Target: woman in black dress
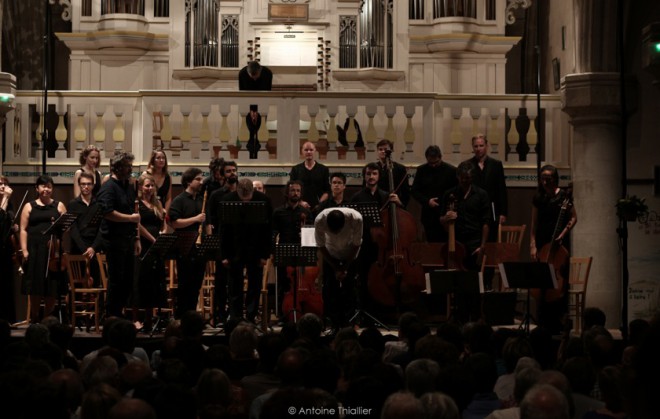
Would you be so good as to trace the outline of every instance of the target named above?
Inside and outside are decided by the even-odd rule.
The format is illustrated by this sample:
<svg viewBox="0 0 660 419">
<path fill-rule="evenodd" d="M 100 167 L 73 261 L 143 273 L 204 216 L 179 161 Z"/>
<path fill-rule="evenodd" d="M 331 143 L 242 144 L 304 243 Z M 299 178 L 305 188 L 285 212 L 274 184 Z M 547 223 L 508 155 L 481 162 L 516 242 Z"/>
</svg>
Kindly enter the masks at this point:
<svg viewBox="0 0 660 419">
<path fill-rule="evenodd" d="M 91 174 L 94 178 L 94 185 L 92 191 L 92 196 L 96 196 L 100 189 L 102 181 L 102 177 L 100 172 L 98 169 L 101 163 L 100 156 L 100 151 L 95 145 L 89 145 L 83 150 L 81 152 L 79 159 L 81 166 L 82 167 L 75 172 L 73 181 L 74 193 L 74 198 L 79 196 L 81 192 L 78 180 L 82 172 Z"/>
<path fill-rule="evenodd" d="M 155 182 L 156 191 L 155 195 L 160 202 L 166 213 L 168 213 L 172 198 L 172 183 L 170 174 L 168 172 L 168 164 L 167 157 L 164 151 L 161 150 L 157 150 L 153 152 L 148 164 L 148 169 L 142 174 L 148 174 L 152 176 Z"/>
<path fill-rule="evenodd" d="M 532 215 L 530 233 L 530 256 L 533 261 L 537 261 L 543 247 L 551 242 L 557 228 L 556 243 L 570 250 L 569 232 L 577 222 L 577 214 L 574 206 L 567 191 L 559 188 L 559 175 L 555 166 L 547 165 L 541 168 L 539 188 L 533 199 Z M 558 271 L 564 279 L 563 287 L 564 291 L 559 298 L 554 301 L 543 294 L 538 300 L 538 324 L 553 333 L 559 333 L 562 328 L 562 321 L 567 309 L 568 298 L 567 287 L 569 268 L 568 263 Z M 562 205 L 566 202 L 570 202 L 570 205 L 560 219 Z M 556 261 L 550 259 L 550 263 Z"/>
<path fill-rule="evenodd" d="M 62 214 L 66 213 L 66 208 L 63 203 L 52 198 L 53 188 L 53 181 L 50 176 L 41 175 L 36 182 L 37 199 L 26 203 L 21 213 L 20 232 L 20 243 L 24 261 L 25 271 L 22 283 L 22 293 L 29 296 L 30 306 L 30 321 L 34 322 L 38 321 L 40 304 L 43 297 L 45 307 L 44 316 L 48 315 L 53 311 L 58 290 L 58 276 L 48 270 L 49 260 L 51 247 L 56 245 L 54 240 L 50 240 L 51 236 L 42 234 Z"/>
<path fill-rule="evenodd" d="M 140 220 L 140 236 L 142 248 L 141 259 L 145 255 L 164 228 L 164 217 L 165 213 L 162 205 L 156 194 L 156 181 L 150 174 L 142 174 L 138 180 L 138 191 L 140 198 L 139 204 Z M 140 273 L 134 289 L 137 294 L 135 301 L 136 307 L 145 309 L 144 326 L 145 331 L 151 331 L 153 308 L 159 306 L 163 302 L 164 294 L 164 282 L 165 272 L 163 259 L 155 257 L 148 257 L 140 263 Z"/>
</svg>

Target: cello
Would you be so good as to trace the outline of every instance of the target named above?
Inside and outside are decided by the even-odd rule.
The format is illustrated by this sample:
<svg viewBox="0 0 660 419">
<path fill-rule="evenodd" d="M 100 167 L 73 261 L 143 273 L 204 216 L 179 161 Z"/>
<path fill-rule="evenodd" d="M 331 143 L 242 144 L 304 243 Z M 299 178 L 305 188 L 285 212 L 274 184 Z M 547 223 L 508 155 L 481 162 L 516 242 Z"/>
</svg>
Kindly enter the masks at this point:
<svg viewBox="0 0 660 419">
<path fill-rule="evenodd" d="M 293 267 L 289 266 L 287 269 L 287 276 L 290 281 L 290 290 L 284 294 L 282 305 L 282 311 L 286 316 L 289 321 L 297 321 L 295 313 L 305 314 L 308 313 L 313 313 L 322 318 L 324 309 L 322 294 L 316 289 L 315 282 L 319 275 L 319 270 L 318 266 L 301 266 Z M 300 222 L 301 228 L 306 224 L 306 213 L 300 214 Z"/>
<path fill-rule="evenodd" d="M 448 225 L 448 242 L 444 244 L 441 249 L 441 253 L 445 259 L 445 265 L 448 270 L 456 270 L 465 271 L 466 269 L 464 263 L 466 252 L 464 245 L 461 243 L 456 241 L 455 228 L 455 220 L 451 220 Z M 456 212 L 456 199 L 454 195 L 450 193 L 448 203 L 448 211 Z"/>
<path fill-rule="evenodd" d="M 374 300 L 384 306 L 393 307 L 400 311 L 402 305 L 412 304 L 419 300 L 421 291 L 425 289 L 425 279 L 423 267 L 412 260 L 411 253 L 411 245 L 417 238 L 417 224 L 413 215 L 401 208 L 394 202 L 389 202 L 386 208 L 382 209 L 380 214 L 384 227 L 371 227 L 371 233 L 374 243 L 378 244 L 378 256 L 376 261 L 370 268 L 367 282 L 369 293 Z M 391 151 L 387 151 L 385 157 L 390 193 L 396 193 L 393 177 L 393 164 L 391 158 Z"/>
<path fill-rule="evenodd" d="M 530 290 L 532 296 L 536 299 L 543 299 L 545 302 L 550 303 L 560 300 L 564 294 L 565 279 L 563 273 L 570 262 L 570 256 L 568 251 L 562 244 L 562 240 L 558 239 L 566 224 L 566 217 L 571 214 L 573 210 L 572 191 L 572 184 L 569 185 L 566 191 L 566 196 L 562 202 L 561 208 L 555 224 L 551 241 L 543 246 L 539 252 L 538 259 L 540 262 L 552 264 L 554 268 L 557 280 L 557 289 L 542 290 L 537 288 Z"/>
</svg>

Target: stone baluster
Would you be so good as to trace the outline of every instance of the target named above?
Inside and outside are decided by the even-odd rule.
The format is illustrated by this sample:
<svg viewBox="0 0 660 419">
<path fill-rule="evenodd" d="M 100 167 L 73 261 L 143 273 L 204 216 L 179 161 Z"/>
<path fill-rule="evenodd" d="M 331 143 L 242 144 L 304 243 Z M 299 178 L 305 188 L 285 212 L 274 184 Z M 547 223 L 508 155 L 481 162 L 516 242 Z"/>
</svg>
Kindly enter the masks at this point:
<svg viewBox="0 0 660 419">
<path fill-rule="evenodd" d="M 519 162 L 520 159 L 517 148 L 519 143 L 519 135 L 518 130 L 516 124 L 517 119 L 519 110 L 516 108 L 509 108 L 508 112 L 510 120 L 510 124 L 509 131 L 507 137 L 507 144 L 509 145 L 510 151 L 508 154 L 504 153 L 506 157 L 502 158 L 508 161 L 515 162 Z"/>
<path fill-rule="evenodd" d="M 526 140 L 529 150 L 525 160 L 528 162 L 536 162 L 536 148 L 538 144 L 538 136 L 536 127 L 535 122 L 537 119 L 536 115 L 532 115 L 528 108 L 529 128 L 526 136 Z"/>
<path fill-rule="evenodd" d="M 105 151 L 105 157 L 112 157 L 112 150 L 106 150 L 105 144 L 106 138 L 106 130 L 104 116 L 106 110 L 105 106 L 101 105 L 94 105 L 94 113 L 96 117 L 96 120 L 93 132 L 93 136 L 94 142 L 97 148 L 101 150 Z"/>
<path fill-rule="evenodd" d="M 461 122 L 462 112 L 462 108 L 451 108 L 451 118 L 450 139 L 452 147 L 452 153 L 460 154 L 461 150 L 461 144 L 463 141 L 463 132 Z"/>
<path fill-rule="evenodd" d="M 87 131 L 85 121 L 85 117 L 86 111 L 85 107 L 77 107 L 75 112 L 76 116 L 76 121 L 74 129 L 73 135 L 75 142 L 75 150 L 81 150 L 85 148 L 85 144 L 87 141 Z"/>
<path fill-rule="evenodd" d="M 210 127 L 209 122 L 210 106 L 202 106 L 201 110 L 202 120 L 199 137 L 201 144 L 201 151 L 210 151 L 210 144 L 213 137 Z"/>
<path fill-rule="evenodd" d="M 228 116 L 231 110 L 227 108 L 221 108 L 220 111 L 221 117 L 221 121 L 219 133 L 218 137 L 220 142 L 220 147 L 226 147 L 232 142 L 231 135 L 228 122 Z"/>
<path fill-rule="evenodd" d="M 191 147 L 192 139 L 192 132 L 190 124 L 190 116 L 192 111 L 190 106 L 186 106 L 180 105 L 180 111 L 182 115 L 182 120 L 180 136 L 181 138 L 181 156 L 184 158 L 192 158 L 192 151 Z M 199 158 L 199 149 L 197 147 L 196 151 Z"/>
<path fill-rule="evenodd" d="M 337 126 L 336 122 L 337 108 L 329 106 L 327 110 L 329 118 L 327 132 L 326 136 L 328 143 L 328 148 L 332 149 L 337 147 L 338 137 L 338 132 L 336 126 Z"/>
<path fill-rule="evenodd" d="M 366 112 L 368 119 L 368 126 L 364 136 L 365 145 L 369 151 L 375 151 L 376 149 L 377 138 L 378 138 L 374 123 L 374 118 L 377 112 L 377 107 L 373 105 L 367 105 L 366 108 Z"/>
<path fill-rule="evenodd" d="M 123 123 L 123 110 L 119 106 L 115 106 L 114 109 L 115 120 L 115 124 L 112 133 L 112 137 L 114 144 L 114 150 L 125 150 L 125 129 Z"/>
<path fill-rule="evenodd" d="M 58 159 L 66 159 L 68 154 L 65 148 L 65 143 L 67 139 L 68 133 L 64 121 L 65 112 L 61 110 L 57 110 L 58 118 L 58 123 L 57 127 L 55 131 L 55 138 L 57 142 L 58 147 L 54 156 Z"/>
<path fill-rule="evenodd" d="M 173 137 L 173 133 L 170 121 L 170 117 L 172 112 L 172 106 L 162 107 L 161 113 L 163 118 L 161 132 L 161 140 L 163 144 L 163 149 L 171 151 L 173 157 L 179 157 L 181 148 L 180 139 L 174 140 Z"/>
<path fill-rule="evenodd" d="M 407 106 L 403 108 L 407 120 L 406 125 L 403 135 L 403 139 L 405 146 L 405 152 L 412 152 L 416 137 L 415 132 L 413 128 L 412 119 L 415 113 L 415 106 Z M 401 154 L 403 159 L 403 149 Z"/>
<path fill-rule="evenodd" d="M 497 108 L 490 108 L 489 111 L 489 117 L 487 129 L 486 131 L 489 144 L 490 152 L 492 154 L 499 154 L 499 145 L 502 139 L 502 130 L 499 123 L 500 119 L 500 110 Z"/>
</svg>

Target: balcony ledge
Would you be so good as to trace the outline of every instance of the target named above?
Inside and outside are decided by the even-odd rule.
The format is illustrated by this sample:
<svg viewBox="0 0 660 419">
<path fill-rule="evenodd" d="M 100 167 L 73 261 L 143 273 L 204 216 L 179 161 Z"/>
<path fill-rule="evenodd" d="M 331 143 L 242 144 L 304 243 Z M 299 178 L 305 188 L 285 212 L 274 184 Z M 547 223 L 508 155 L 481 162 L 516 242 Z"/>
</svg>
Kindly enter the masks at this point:
<svg viewBox="0 0 660 419">
<path fill-rule="evenodd" d="M 400 81 L 405 79 L 405 71 L 399 71 L 376 68 L 364 68 L 362 69 L 341 69 L 333 70 L 332 75 L 335 80 L 342 81 L 369 81 L 373 80 L 384 81 Z"/>
<path fill-rule="evenodd" d="M 59 32 L 55 35 L 65 43 L 68 48 L 73 51 L 88 50 L 98 50 L 110 48 L 123 48 L 136 49 L 148 51 L 169 51 L 169 36 L 164 34 L 158 34 L 147 32 L 120 30 L 110 30 L 108 31 L 102 31 L 71 33 L 63 33 Z"/>
</svg>

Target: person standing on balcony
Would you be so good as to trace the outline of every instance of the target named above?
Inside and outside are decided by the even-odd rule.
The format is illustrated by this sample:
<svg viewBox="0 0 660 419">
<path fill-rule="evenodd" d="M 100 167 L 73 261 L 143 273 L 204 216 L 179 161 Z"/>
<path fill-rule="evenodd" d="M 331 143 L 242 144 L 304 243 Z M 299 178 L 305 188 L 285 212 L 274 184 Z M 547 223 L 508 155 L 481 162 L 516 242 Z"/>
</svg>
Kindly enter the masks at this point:
<svg viewBox="0 0 660 419">
<path fill-rule="evenodd" d="M 469 161 L 474 165 L 475 169 L 473 179 L 474 183 L 480 188 L 486 191 L 490 200 L 490 204 L 491 208 L 489 220 L 489 241 L 493 242 L 497 241 L 498 225 L 506 223 L 508 211 L 508 202 L 505 178 L 502 162 L 488 155 L 488 142 L 485 134 L 476 134 L 472 139 L 472 147 L 474 155 Z"/>
<path fill-rule="evenodd" d="M 321 203 L 328 199 L 330 193 L 329 174 L 329 169 L 324 165 L 315 160 L 316 146 L 310 141 L 304 143 L 302 149 L 304 157 L 304 161 L 294 166 L 290 173 L 290 181 L 300 180 L 303 184 L 303 193 L 301 205 L 313 211 Z"/>
<path fill-rule="evenodd" d="M 442 154 L 440 148 L 436 145 L 430 145 L 425 152 L 425 157 L 427 162 L 418 167 L 413 181 L 411 192 L 413 198 L 419 202 L 422 207 L 421 216 L 421 221 L 424 228 L 427 242 L 447 242 L 447 234 L 440 222 L 440 217 L 445 214 L 441 207 L 441 201 L 446 191 L 457 185 L 456 168 L 452 165 L 442 161 Z"/>
<path fill-rule="evenodd" d="M 239 90 L 256 91 L 270 91 L 272 88 L 272 81 L 273 75 L 271 70 L 267 67 L 263 66 L 262 67 L 258 61 L 250 61 L 247 66 L 246 66 L 239 71 L 238 79 L 239 83 Z"/>
</svg>

